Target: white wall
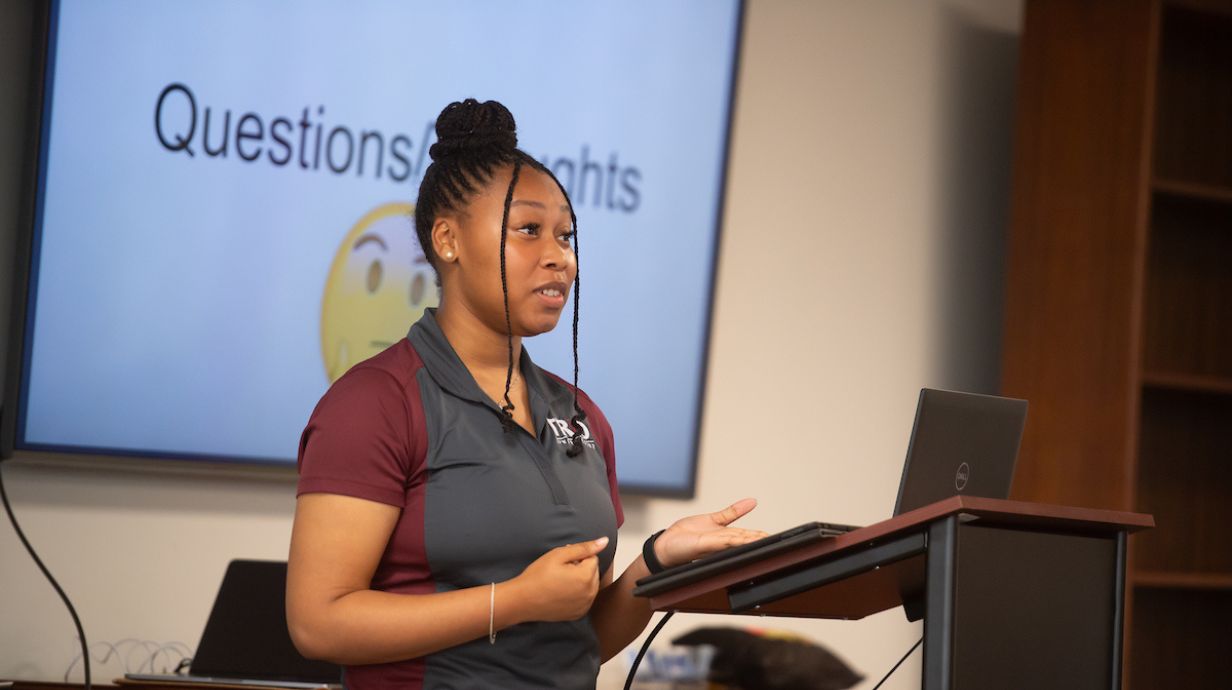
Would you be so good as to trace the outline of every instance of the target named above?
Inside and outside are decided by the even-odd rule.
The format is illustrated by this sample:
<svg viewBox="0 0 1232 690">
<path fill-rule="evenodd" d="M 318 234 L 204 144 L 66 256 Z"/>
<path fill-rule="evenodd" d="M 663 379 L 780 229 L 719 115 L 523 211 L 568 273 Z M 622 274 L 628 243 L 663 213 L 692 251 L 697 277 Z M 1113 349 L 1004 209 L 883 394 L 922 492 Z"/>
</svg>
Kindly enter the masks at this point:
<svg viewBox="0 0 1232 690">
<path fill-rule="evenodd" d="M 632 561 L 646 535 L 685 514 L 713 510 L 748 494 L 762 503 L 743 523 L 772 531 L 813 519 L 868 523 L 887 517 L 892 507 L 919 386 L 996 390 L 1003 252 L 1009 177 L 1010 135 L 1021 0 L 752 1 L 748 3 L 696 500 L 628 499 L 617 561 Z M 247 479 L 29 464 L 20 460 L 4 464 L 5 482 L 25 530 L 76 603 L 91 640 L 112 642 L 130 637 L 195 645 L 226 563 L 234 557 L 285 558 L 293 501 L 293 480 L 262 475 Z M 74 632 L 67 615 L 5 523 L 0 529 L 0 677 L 58 680 L 75 654 Z M 704 624 L 748 624 L 801 631 L 828 645 L 870 678 L 860 687 L 869 688 L 922 633 L 896 609 L 855 623 L 676 616 L 662 640 Z M 14 243 L 13 205 L 19 188 L 23 106 L 7 98 L 0 107 L 0 265 L 6 265 Z M 23 93 L 27 36 L 13 29 L 27 10 L 7 4 L 0 19 L 0 85 L 5 93 Z M 885 688 L 918 688 L 918 652 Z M 599 687 L 620 687 L 621 671 L 614 662 L 604 669 Z M 112 678 L 121 667 L 111 662 L 97 676 Z"/>
</svg>

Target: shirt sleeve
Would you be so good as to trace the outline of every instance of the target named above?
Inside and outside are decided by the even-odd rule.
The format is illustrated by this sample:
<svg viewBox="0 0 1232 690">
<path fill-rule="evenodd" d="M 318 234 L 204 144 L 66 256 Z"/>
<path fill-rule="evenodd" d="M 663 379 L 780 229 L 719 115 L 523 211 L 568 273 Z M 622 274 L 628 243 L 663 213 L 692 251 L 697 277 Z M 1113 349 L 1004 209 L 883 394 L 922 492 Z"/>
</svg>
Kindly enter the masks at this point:
<svg viewBox="0 0 1232 690">
<path fill-rule="evenodd" d="M 318 402 L 301 436 L 297 462 L 299 473 L 297 496 L 309 493 L 333 493 L 371 500 L 403 508 L 411 474 L 410 431 L 411 418 L 405 393 L 396 378 L 386 371 L 369 367 L 355 367 L 338 379 Z"/>
<path fill-rule="evenodd" d="M 578 404 L 585 411 L 590 430 L 605 460 L 607 477 L 611 495 L 612 504 L 615 512 L 617 528 L 621 526 L 624 520 L 623 510 L 620 498 L 616 472 L 614 437 L 610 424 L 598 406 L 584 392 L 578 391 Z"/>
</svg>

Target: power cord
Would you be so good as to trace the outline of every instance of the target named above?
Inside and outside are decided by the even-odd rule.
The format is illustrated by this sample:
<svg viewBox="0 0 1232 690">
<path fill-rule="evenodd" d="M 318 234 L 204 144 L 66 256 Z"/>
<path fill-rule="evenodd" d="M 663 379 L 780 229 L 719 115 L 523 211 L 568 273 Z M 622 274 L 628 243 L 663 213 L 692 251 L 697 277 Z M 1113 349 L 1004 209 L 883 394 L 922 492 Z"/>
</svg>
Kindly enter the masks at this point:
<svg viewBox="0 0 1232 690">
<path fill-rule="evenodd" d="M 884 683 L 915 650 L 915 649 L 919 647 L 923 641 L 923 636 L 908 651 L 886 674 L 873 688 L 872 690 L 878 690 Z"/>
<path fill-rule="evenodd" d="M 13 511 L 4 486 L 2 468 L 4 463 L 0 462 L 0 500 L 19 539 L 40 570 L 53 587 L 65 604 L 75 625 L 81 646 L 84 672 L 84 690 L 92 690 L 90 661 L 87 643 L 83 628 L 77 613 L 69 598 L 44 564 L 22 531 Z"/>
<path fill-rule="evenodd" d="M 652 641 L 672 616 L 675 611 L 668 611 L 660 620 L 645 641 L 632 664 L 631 668 L 624 686 L 624 690 L 630 690 L 638 667 L 642 659 L 646 653 Z"/>
<path fill-rule="evenodd" d="M 191 662 L 192 649 L 182 642 L 160 642 L 129 637 L 115 642 L 97 641 L 90 644 L 92 662 L 98 666 L 106 667 L 109 663 L 118 662 L 122 666 L 120 673 L 136 673 L 163 674 L 172 673 L 183 675 L 181 668 L 187 667 Z M 67 684 L 74 669 L 81 660 L 81 654 L 76 654 L 63 673 L 63 682 Z"/>
</svg>

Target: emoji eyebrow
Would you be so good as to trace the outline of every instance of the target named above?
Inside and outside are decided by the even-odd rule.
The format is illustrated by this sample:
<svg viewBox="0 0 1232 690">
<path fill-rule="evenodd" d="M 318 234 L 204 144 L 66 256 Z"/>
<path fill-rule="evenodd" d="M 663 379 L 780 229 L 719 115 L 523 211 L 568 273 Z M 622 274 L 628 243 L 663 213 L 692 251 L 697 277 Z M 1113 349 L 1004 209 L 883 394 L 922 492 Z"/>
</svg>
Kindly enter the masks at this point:
<svg viewBox="0 0 1232 690">
<path fill-rule="evenodd" d="M 530 200 L 513 200 L 510 205 L 511 207 L 521 205 L 527 205 L 543 209 L 546 207 L 541 202 Z M 570 209 L 567 204 L 561 204 L 560 209 L 567 213 Z"/>
<path fill-rule="evenodd" d="M 359 238 L 354 245 L 352 251 L 358 250 L 362 246 L 370 242 L 378 244 L 383 251 L 388 251 L 388 247 L 382 238 L 377 235 L 371 233 L 367 233 Z"/>
</svg>

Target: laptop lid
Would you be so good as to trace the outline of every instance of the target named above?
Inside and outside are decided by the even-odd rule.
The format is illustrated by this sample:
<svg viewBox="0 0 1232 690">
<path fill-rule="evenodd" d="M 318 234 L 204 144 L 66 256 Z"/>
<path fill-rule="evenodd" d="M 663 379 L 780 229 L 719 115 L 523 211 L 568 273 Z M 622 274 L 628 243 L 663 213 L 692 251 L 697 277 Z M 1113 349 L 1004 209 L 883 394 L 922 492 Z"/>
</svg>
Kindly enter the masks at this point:
<svg viewBox="0 0 1232 690">
<path fill-rule="evenodd" d="M 997 498 L 1008 497 L 1027 412 L 1027 401 L 996 396 L 923 388 L 921 392 L 894 511 L 898 515 L 958 494 Z"/>
<path fill-rule="evenodd" d="M 191 675 L 223 678 L 330 683 L 341 683 L 341 667 L 335 664 L 305 659 L 294 647 L 287 627 L 285 601 L 287 563 L 279 561 L 232 560 L 229 564 L 190 668 Z"/>
</svg>

